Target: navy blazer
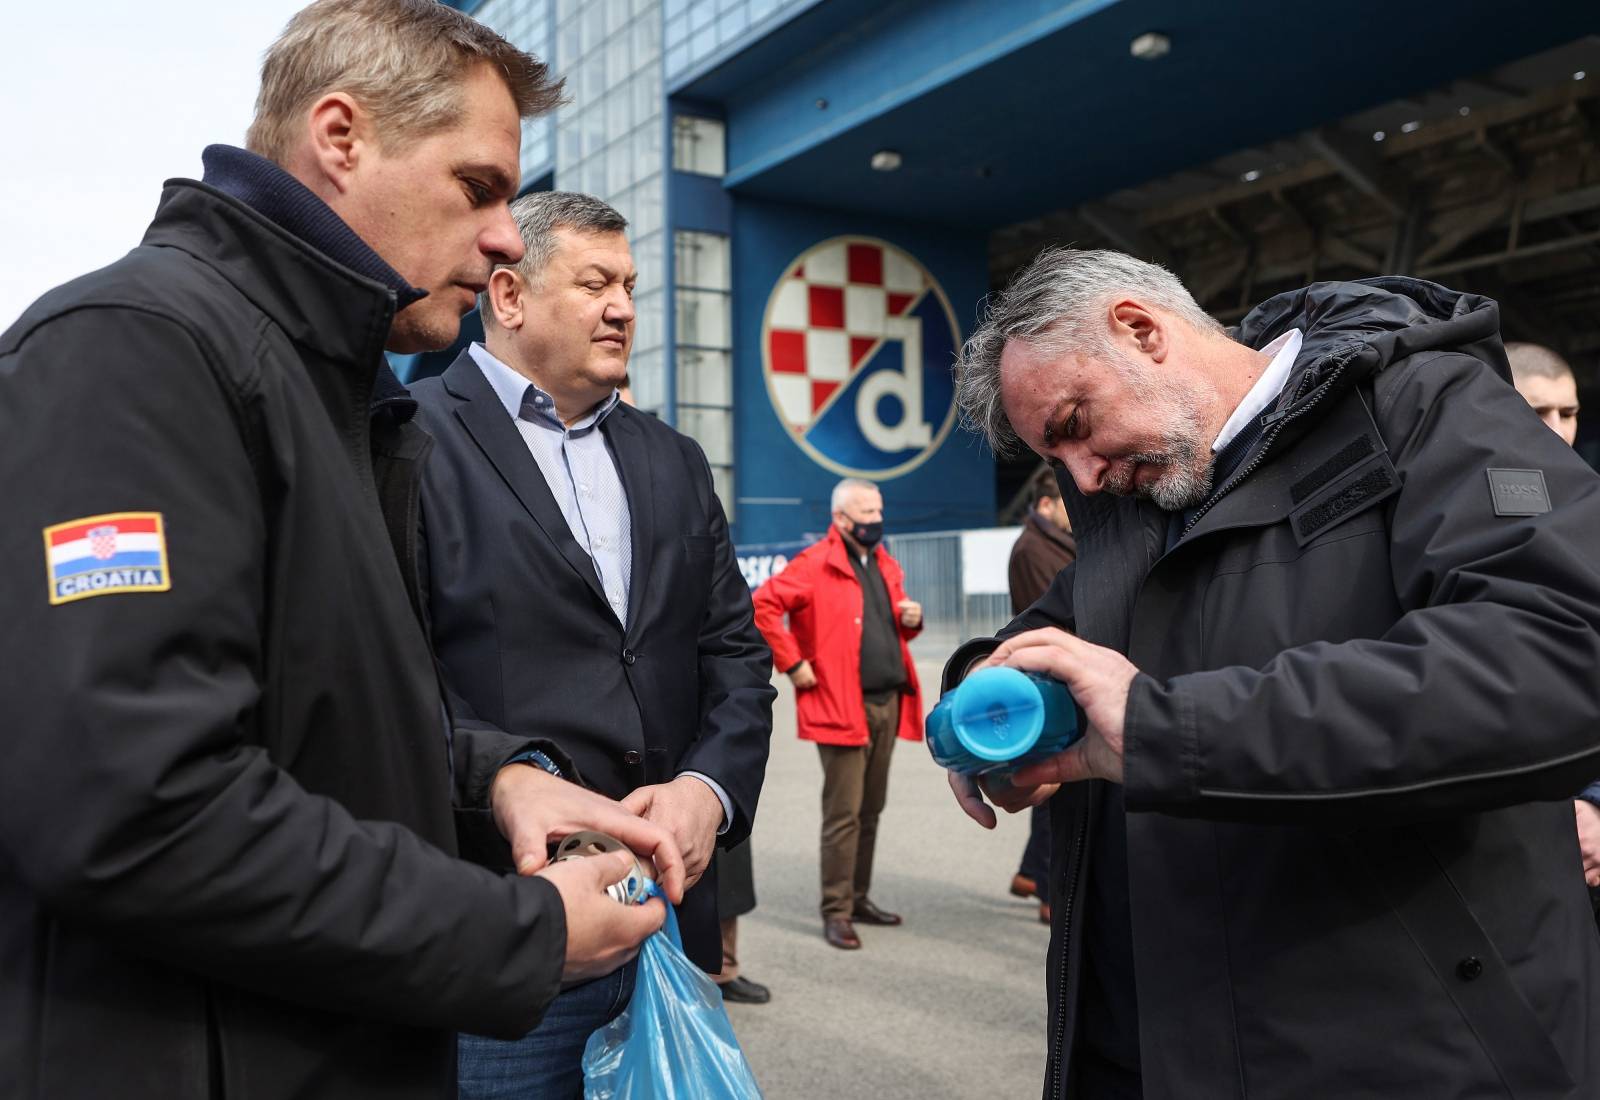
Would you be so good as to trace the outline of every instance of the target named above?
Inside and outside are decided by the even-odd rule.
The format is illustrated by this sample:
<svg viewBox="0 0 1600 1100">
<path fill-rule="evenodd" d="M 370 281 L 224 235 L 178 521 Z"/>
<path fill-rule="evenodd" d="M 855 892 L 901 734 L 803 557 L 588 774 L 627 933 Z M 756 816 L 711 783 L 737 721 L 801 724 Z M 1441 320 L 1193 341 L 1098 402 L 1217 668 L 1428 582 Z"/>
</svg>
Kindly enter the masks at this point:
<svg viewBox="0 0 1600 1100">
<path fill-rule="evenodd" d="M 584 785 L 613 798 L 693 769 L 718 781 L 734 805 L 733 821 L 719 843 L 733 845 L 749 835 L 764 774 L 771 731 L 770 653 L 753 622 L 749 590 L 737 568 L 726 522 L 704 454 L 695 442 L 647 414 L 619 404 L 599 428 L 617 462 L 631 511 L 632 555 L 629 622 L 620 623 L 605 597 L 590 559 L 574 538 L 532 454 L 476 362 L 464 351 L 442 376 L 410 387 L 420 407 L 416 421 L 436 440 L 425 466 L 421 504 L 424 549 L 422 588 L 448 695 L 458 717 L 553 741 L 570 756 Z M 721 965 L 714 875 L 710 868 L 679 909 L 686 953 L 714 973 Z"/>
</svg>

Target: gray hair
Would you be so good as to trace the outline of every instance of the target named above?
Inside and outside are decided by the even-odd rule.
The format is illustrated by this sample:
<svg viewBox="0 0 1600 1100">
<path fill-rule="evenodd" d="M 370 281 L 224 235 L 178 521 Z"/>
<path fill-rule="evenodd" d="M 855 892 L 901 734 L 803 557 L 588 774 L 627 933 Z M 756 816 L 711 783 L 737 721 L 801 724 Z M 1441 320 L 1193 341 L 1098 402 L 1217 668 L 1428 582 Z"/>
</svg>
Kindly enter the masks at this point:
<svg viewBox="0 0 1600 1100">
<path fill-rule="evenodd" d="M 1546 346 L 1525 342 L 1509 342 L 1504 345 L 1514 380 L 1519 381 L 1532 377 L 1557 379 L 1575 376 L 1571 366 L 1561 355 Z"/>
<path fill-rule="evenodd" d="M 1175 275 L 1163 267 L 1112 250 L 1082 250 L 1048 247 L 1017 273 L 1005 288 L 989 300 L 987 314 L 963 347 L 957 367 L 956 399 L 966 428 L 982 434 L 999 456 L 1016 451 L 1020 442 L 1001 402 L 1000 358 L 1007 343 L 1014 340 L 1032 348 L 1054 354 L 1108 355 L 1111 351 L 1103 317 L 1116 296 L 1130 295 L 1177 316 L 1200 331 L 1226 335 L 1223 326 L 1203 310 Z"/>
<path fill-rule="evenodd" d="M 832 513 L 837 513 L 843 511 L 849 497 L 852 493 L 863 490 L 877 492 L 879 488 L 876 483 L 868 480 L 856 478 L 846 478 L 837 483 L 832 491 L 830 503 Z"/>
<path fill-rule="evenodd" d="M 282 164 L 304 131 L 305 113 L 320 97 L 333 92 L 346 92 L 374 116 L 380 140 L 435 133 L 457 122 L 462 106 L 462 82 L 476 64 L 491 64 L 504 81 L 522 118 L 552 111 L 562 103 L 563 80 L 551 78 L 548 66 L 470 17 L 435 0 L 317 0 L 295 14 L 265 55 L 254 118 L 246 135 L 246 148 Z"/>
<path fill-rule="evenodd" d="M 623 232 L 629 223 L 617 210 L 599 199 L 586 194 L 574 192 L 547 191 L 530 193 L 514 201 L 509 207 L 525 249 L 523 258 L 514 265 L 498 265 L 496 269 L 511 268 L 530 286 L 538 286 L 544 270 L 556 250 L 556 230 L 566 229 L 595 234 Z M 494 323 L 492 304 L 486 291 L 479 295 L 479 311 L 486 327 Z"/>
</svg>

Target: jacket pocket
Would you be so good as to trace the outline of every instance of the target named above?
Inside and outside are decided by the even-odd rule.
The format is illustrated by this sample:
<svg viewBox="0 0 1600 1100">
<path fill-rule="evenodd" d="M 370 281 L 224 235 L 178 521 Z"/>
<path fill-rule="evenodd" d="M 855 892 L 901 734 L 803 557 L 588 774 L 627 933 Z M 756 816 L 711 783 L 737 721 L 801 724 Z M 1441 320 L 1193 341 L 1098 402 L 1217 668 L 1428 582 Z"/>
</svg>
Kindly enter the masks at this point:
<svg viewBox="0 0 1600 1100">
<path fill-rule="evenodd" d="M 1575 1085 L 1560 1054 L 1513 980 L 1508 966 L 1416 829 L 1357 834 L 1350 839 L 1359 859 L 1372 871 L 1392 910 L 1501 1077 L 1512 1097 L 1527 1098 L 1568 1095 Z"/>
</svg>

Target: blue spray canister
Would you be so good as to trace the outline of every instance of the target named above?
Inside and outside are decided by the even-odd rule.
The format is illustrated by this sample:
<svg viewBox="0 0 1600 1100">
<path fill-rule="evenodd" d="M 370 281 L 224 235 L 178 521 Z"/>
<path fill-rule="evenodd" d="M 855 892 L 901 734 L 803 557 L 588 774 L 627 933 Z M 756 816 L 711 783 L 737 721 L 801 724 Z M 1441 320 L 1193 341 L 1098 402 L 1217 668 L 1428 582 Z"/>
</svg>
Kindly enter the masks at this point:
<svg viewBox="0 0 1600 1100">
<path fill-rule="evenodd" d="M 940 700 L 930 713 L 925 728 L 927 744 L 937 764 L 968 776 L 1008 771 L 1061 752 L 1082 736 L 1076 706 L 1066 686 L 1050 677 L 1006 667 L 977 669 Z"/>
</svg>

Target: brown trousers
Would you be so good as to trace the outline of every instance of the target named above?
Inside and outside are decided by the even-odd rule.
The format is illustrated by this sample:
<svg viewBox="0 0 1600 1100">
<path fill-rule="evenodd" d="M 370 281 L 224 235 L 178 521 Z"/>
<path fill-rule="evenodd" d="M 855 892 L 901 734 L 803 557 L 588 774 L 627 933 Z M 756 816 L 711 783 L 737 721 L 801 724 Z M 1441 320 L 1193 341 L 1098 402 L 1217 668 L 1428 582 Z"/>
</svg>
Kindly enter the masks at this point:
<svg viewBox="0 0 1600 1100">
<path fill-rule="evenodd" d="M 878 821 L 886 800 L 891 755 L 896 741 L 901 697 L 897 694 L 885 703 L 865 702 L 869 743 L 854 747 L 818 745 L 823 770 L 821 844 L 820 862 L 823 918 L 852 918 L 856 901 L 866 897 L 870 886 Z"/>
</svg>

